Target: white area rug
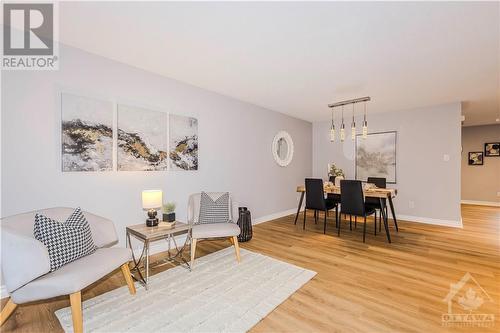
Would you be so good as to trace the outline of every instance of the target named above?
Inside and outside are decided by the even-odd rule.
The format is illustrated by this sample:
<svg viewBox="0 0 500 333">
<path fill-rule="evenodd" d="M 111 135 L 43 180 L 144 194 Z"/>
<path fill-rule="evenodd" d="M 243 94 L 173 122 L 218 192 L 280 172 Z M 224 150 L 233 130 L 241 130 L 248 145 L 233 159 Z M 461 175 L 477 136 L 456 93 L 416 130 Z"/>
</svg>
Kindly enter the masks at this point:
<svg viewBox="0 0 500 333">
<path fill-rule="evenodd" d="M 230 247 L 197 259 L 192 273 L 179 266 L 150 277 L 148 292 L 141 285 L 136 284 L 137 292 L 135 296 L 130 295 L 126 286 L 117 289 L 83 302 L 84 332 L 246 332 L 313 277 L 317 273 L 247 250 L 241 249 L 241 264 L 236 263 L 234 248 Z M 71 312 L 69 307 L 55 312 L 65 332 L 73 332 Z"/>
</svg>

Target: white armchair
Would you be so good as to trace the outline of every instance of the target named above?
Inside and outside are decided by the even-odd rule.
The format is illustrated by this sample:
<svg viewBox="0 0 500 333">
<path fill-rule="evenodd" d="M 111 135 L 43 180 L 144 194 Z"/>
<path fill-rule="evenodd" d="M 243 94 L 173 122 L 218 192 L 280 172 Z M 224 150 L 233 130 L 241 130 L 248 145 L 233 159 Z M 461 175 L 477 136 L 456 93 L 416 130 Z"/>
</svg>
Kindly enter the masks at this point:
<svg viewBox="0 0 500 333">
<path fill-rule="evenodd" d="M 81 307 L 81 290 L 120 267 L 126 281 L 131 294 L 135 294 L 135 289 L 128 265 L 131 254 L 129 249 L 121 248 L 109 248 L 118 242 L 113 222 L 102 217 L 86 212 L 84 214 L 91 227 L 93 241 L 98 248 L 93 254 L 83 257 L 49 273 L 50 269 L 50 262 L 48 252 L 45 246 L 33 237 L 33 228 L 36 212 L 59 221 L 64 221 L 75 210 L 72 208 L 52 208 L 1 218 L 1 241 L 2 271 L 5 284 L 10 295 L 10 299 L 1 311 L 0 318 L 0 326 L 3 325 L 19 304 L 41 300 L 69 294 L 73 319 L 74 333 L 83 332 L 83 321 Z"/>
<path fill-rule="evenodd" d="M 238 207 L 232 200 L 231 195 L 229 198 L 229 222 L 214 223 L 206 224 L 198 224 L 199 220 L 200 210 L 201 193 L 197 193 L 190 195 L 188 202 L 188 223 L 192 226 L 191 233 L 191 268 L 193 268 L 195 256 L 196 246 L 198 241 L 204 239 L 228 238 L 234 246 L 237 261 L 240 262 L 240 254 L 238 241 L 237 237 L 240 233 L 240 229 L 235 220 L 238 218 Z M 222 192 L 207 192 L 208 195 L 213 198 L 217 198 L 224 193 Z"/>
</svg>

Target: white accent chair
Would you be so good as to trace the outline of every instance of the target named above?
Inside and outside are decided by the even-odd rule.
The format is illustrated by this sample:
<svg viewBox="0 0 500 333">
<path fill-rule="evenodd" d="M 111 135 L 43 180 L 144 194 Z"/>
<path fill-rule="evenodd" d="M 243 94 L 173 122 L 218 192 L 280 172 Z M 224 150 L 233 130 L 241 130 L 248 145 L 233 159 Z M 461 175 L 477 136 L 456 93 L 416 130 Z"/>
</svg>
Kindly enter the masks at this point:
<svg viewBox="0 0 500 333">
<path fill-rule="evenodd" d="M 75 209 L 59 207 L 25 213 L 7 217 L 1 219 L 1 241 L 2 271 L 5 285 L 10 294 L 10 298 L 2 310 L 0 316 L 0 326 L 2 326 L 19 304 L 42 300 L 69 294 L 72 313 L 74 333 L 83 333 L 83 324 L 81 298 L 81 290 L 120 267 L 131 294 L 135 294 L 136 290 L 131 276 L 128 264 L 131 254 L 130 250 L 125 248 L 110 248 L 118 242 L 113 222 L 102 217 L 87 212 L 83 212 L 90 225 L 94 243 L 98 248 L 94 253 L 67 264 L 50 273 L 50 260 L 46 247 L 33 237 L 33 228 L 36 212 L 58 221 L 65 221 Z"/>
<path fill-rule="evenodd" d="M 194 265 L 195 254 L 197 242 L 201 240 L 223 238 L 229 239 L 235 248 L 235 252 L 238 263 L 241 261 L 238 241 L 237 237 L 240 233 L 240 229 L 235 220 L 238 218 L 238 206 L 233 201 L 230 195 L 229 198 L 229 222 L 223 223 L 198 224 L 200 212 L 200 207 L 201 193 L 197 193 L 190 195 L 188 202 L 188 222 L 191 226 L 191 269 Z M 214 199 L 219 197 L 226 192 L 205 192 Z"/>
</svg>

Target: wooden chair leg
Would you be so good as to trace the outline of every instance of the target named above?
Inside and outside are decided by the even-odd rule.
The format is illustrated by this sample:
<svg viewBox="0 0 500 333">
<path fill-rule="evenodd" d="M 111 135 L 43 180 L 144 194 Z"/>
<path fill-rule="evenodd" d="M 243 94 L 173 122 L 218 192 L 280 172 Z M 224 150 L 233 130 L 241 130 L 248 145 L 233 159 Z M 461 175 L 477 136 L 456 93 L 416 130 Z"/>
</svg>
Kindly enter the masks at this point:
<svg viewBox="0 0 500 333">
<path fill-rule="evenodd" d="M 6 304 L 3 308 L 0 314 L 0 326 L 4 326 L 3 325 L 13 313 L 17 306 L 17 304 L 16 304 L 9 298 L 8 302 Z"/>
<path fill-rule="evenodd" d="M 350 219 L 349 221 L 350 227 L 351 232 L 352 230 L 352 215 L 350 215 Z"/>
<path fill-rule="evenodd" d="M 303 221 L 303 230 L 305 230 L 306 215 L 306 210 L 308 209 L 304 208 Z"/>
<path fill-rule="evenodd" d="M 131 275 L 128 263 L 126 263 L 121 266 L 121 270 L 125 280 L 126 280 L 130 294 L 134 295 L 136 292 L 135 286 Z"/>
<path fill-rule="evenodd" d="M 237 236 L 233 236 L 232 238 L 232 242 L 234 246 L 237 260 L 239 264 L 241 262 L 240 253 L 239 245 L 238 241 Z"/>
<path fill-rule="evenodd" d="M 192 269 L 194 267 L 195 251 L 196 251 L 197 239 L 193 238 L 191 240 L 190 251 L 191 249 L 191 257 L 190 268 Z"/>
<path fill-rule="evenodd" d="M 83 323 L 82 310 L 81 295 L 81 291 L 69 295 L 70 296 L 70 300 L 72 316 L 73 326 L 74 333 L 83 333 Z"/>
</svg>

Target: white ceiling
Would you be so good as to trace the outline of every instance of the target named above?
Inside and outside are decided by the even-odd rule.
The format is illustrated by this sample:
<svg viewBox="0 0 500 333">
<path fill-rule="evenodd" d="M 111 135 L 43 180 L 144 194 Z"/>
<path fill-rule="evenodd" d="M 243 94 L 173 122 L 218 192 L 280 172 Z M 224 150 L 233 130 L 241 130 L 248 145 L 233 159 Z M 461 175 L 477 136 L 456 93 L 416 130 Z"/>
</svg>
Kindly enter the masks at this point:
<svg viewBox="0 0 500 333">
<path fill-rule="evenodd" d="M 369 105 L 369 112 L 382 112 L 408 109 L 451 102 L 463 101 L 466 125 L 493 123 L 500 117 L 500 52 L 499 2 L 481 3 L 351 3 L 341 2 L 245 3 L 87 2 L 60 3 L 60 39 L 64 43 L 159 74 L 309 121 L 327 120 L 330 115 L 327 103 L 369 95 L 373 100 Z"/>
</svg>

